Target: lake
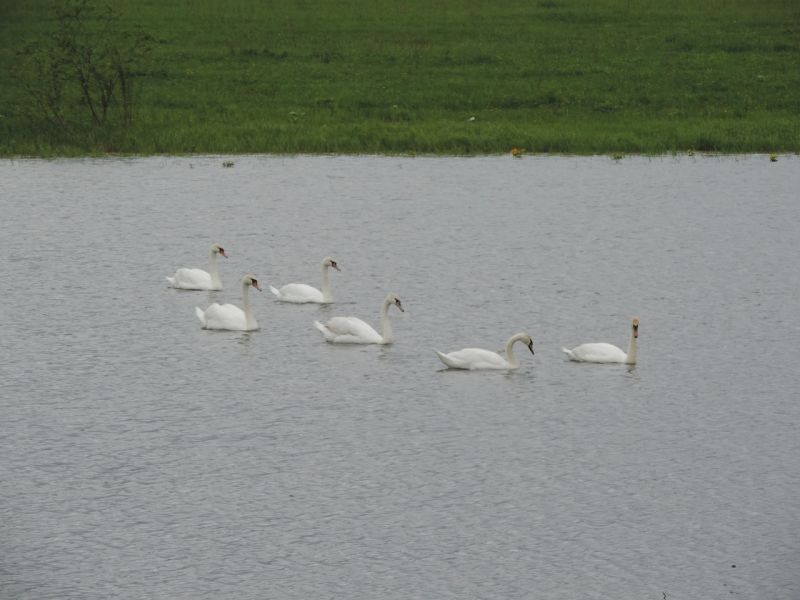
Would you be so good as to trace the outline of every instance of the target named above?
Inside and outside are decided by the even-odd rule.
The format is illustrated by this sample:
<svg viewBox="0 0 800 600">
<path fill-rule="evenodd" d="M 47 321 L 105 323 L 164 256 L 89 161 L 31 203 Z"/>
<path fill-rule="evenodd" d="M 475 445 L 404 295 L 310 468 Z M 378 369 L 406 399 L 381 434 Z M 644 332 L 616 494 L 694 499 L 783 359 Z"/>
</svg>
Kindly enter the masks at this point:
<svg viewBox="0 0 800 600">
<path fill-rule="evenodd" d="M 696 156 L 649 158 L 499 156 L 474 158 L 262 156 L 0 161 L 3 302 L 0 311 L 0 441 L 0 597 L 19 599 L 200 598 L 275 599 L 619 598 L 647 600 L 711 598 L 794 599 L 800 597 L 800 413 L 797 341 L 800 334 L 800 158 Z M 400 296 L 406 312 L 390 309 L 396 343 L 382 347 L 326 344 L 312 321 L 351 314 L 377 325 L 381 301 L 389 291 Z M 498 350 L 519 330 L 533 335 L 535 355 L 516 345 L 521 367 L 512 373 L 447 371 L 434 353 L 474 346 Z M 215 301 L 241 303 L 239 280 L 251 271 L 265 291 L 250 293 L 260 330 L 248 333 L 203 331 L 193 309 Z M 641 317 L 637 366 L 570 363 L 560 349 L 600 340 L 626 348 L 632 316 Z M 320 261 L 331 254 L 343 271 L 329 275 L 336 302 L 328 306 L 279 304 L 267 288 L 295 281 L 320 286 Z M 219 263 L 223 292 L 171 290 L 164 278 L 182 266 L 205 268 L 214 241 L 230 255 Z"/>
</svg>

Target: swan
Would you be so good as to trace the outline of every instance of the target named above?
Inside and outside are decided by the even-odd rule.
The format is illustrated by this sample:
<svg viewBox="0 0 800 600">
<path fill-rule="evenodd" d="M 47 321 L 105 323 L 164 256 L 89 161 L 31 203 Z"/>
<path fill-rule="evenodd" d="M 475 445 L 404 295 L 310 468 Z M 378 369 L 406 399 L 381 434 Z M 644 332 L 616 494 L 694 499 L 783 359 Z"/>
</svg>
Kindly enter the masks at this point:
<svg viewBox="0 0 800 600">
<path fill-rule="evenodd" d="M 330 257 L 325 257 L 321 263 L 322 275 L 322 291 L 306 284 L 294 283 L 287 284 L 278 289 L 272 286 L 269 287 L 270 291 L 276 296 L 279 301 L 294 303 L 314 303 L 325 304 L 333 302 L 333 297 L 329 288 L 328 273 L 328 269 L 331 267 L 337 271 L 341 271 L 334 259 Z"/>
<path fill-rule="evenodd" d="M 257 279 L 252 275 L 245 275 L 241 282 L 242 288 L 242 297 L 244 310 L 232 304 L 224 304 L 212 303 L 205 311 L 195 306 L 195 312 L 204 329 L 247 331 L 257 330 L 259 326 L 252 313 L 248 291 L 251 286 L 260 291 Z"/>
<path fill-rule="evenodd" d="M 389 293 L 383 302 L 380 313 L 381 317 L 382 335 L 361 319 L 354 317 L 334 317 L 324 324 L 314 320 L 314 325 L 324 336 L 327 342 L 338 343 L 381 344 L 390 344 L 393 340 L 393 334 L 388 315 L 389 306 L 396 305 L 400 311 L 404 312 L 400 299 L 394 294 Z"/>
<path fill-rule="evenodd" d="M 179 268 L 172 277 L 166 277 L 171 287 L 190 290 L 222 290 L 223 288 L 217 269 L 217 254 L 228 257 L 223 248 L 217 244 L 212 244 L 209 259 L 209 271 L 207 272 L 201 269 L 193 268 Z"/>
<path fill-rule="evenodd" d="M 570 360 L 582 362 L 607 363 L 623 363 L 632 365 L 636 364 L 637 356 L 637 346 L 639 322 L 639 317 L 634 317 L 631 322 L 631 331 L 627 353 L 612 344 L 604 343 L 585 343 L 570 350 L 562 347 L 562 351 L 567 354 Z"/>
<path fill-rule="evenodd" d="M 513 352 L 513 345 L 517 342 L 523 342 L 534 355 L 533 341 L 529 334 L 522 332 L 509 337 L 505 350 L 507 359 L 496 353 L 488 350 L 477 348 L 467 348 L 446 354 L 436 350 L 436 354 L 447 367 L 452 369 L 483 370 L 489 369 L 500 370 L 511 370 L 519 368 L 520 364 Z"/>
</svg>

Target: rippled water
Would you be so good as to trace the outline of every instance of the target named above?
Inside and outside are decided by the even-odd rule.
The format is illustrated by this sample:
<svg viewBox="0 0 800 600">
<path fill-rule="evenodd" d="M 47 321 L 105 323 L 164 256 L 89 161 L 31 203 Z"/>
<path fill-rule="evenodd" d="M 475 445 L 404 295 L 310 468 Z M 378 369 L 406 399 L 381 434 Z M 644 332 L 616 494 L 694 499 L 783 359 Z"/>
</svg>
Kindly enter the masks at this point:
<svg viewBox="0 0 800 600">
<path fill-rule="evenodd" d="M 212 157 L 0 162 L 3 303 L 0 307 L 0 441 L 0 598 L 69 598 L 365 598 L 738 598 L 793 599 L 800 596 L 800 405 L 798 395 L 800 164 L 797 157 L 695 158 L 544 158 Z M 391 311 L 397 343 L 384 347 L 342 347 L 324 343 L 312 320 L 350 313 L 377 324 L 379 304 L 389 290 L 400 295 L 407 312 Z M 512 373 L 446 372 L 432 351 L 474 346 L 501 349 L 507 337 L 524 328 L 535 337 L 535 357 L 520 347 L 521 369 Z M 239 299 L 238 280 L 251 270 L 266 289 L 252 299 L 262 330 L 251 333 L 201 331 L 193 306 Z M 639 365 L 586 365 L 567 362 L 559 348 L 593 340 L 626 346 L 629 319 L 640 316 Z M 298 281 L 319 285 L 319 261 L 330 253 L 344 270 L 330 275 L 337 303 L 328 307 L 277 304 L 265 287 Z M 232 257 L 220 264 L 224 292 L 190 292 L 168 289 L 164 277 L 180 266 L 204 266 L 211 242 L 222 243 Z"/>
</svg>

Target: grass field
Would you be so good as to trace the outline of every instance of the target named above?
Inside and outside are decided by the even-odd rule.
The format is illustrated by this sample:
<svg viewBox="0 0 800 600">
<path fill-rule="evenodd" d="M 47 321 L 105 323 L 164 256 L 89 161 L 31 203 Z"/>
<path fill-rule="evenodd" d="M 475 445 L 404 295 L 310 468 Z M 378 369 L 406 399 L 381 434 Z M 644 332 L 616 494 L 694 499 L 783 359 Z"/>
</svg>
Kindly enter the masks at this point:
<svg viewBox="0 0 800 600">
<path fill-rule="evenodd" d="M 436 3 L 423 0 L 224 0 L 119 0 L 113 3 L 125 26 L 140 26 L 159 41 L 137 83 L 140 87 L 133 125 L 65 133 L 26 118 L 24 108 L 32 103 L 14 69 L 21 46 L 55 27 L 50 1 L 0 2 L 0 155 L 80 155 L 96 153 L 387 153 L 466 154 L 503 153 L 517 146 L 531 153 L 661 153 L 696 151 L 737 152 L 800 152 L 800 2 L 793 0 L 445 0 Z"/>
</svg>

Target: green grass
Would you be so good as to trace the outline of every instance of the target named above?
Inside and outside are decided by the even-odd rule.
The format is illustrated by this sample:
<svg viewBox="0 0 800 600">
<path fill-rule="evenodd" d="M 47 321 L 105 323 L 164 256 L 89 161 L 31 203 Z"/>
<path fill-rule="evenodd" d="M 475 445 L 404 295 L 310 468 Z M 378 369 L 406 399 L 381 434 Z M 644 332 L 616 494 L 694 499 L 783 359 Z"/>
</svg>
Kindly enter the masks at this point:
<svg viewBox="0 0 800 600">
<path fill-rule="evenodd" d="M 94 153 L 386 153 L 469 154 L 502 153 L 519 146 L 528 152 L 661 154 L 693 150 L 731 153 L 800 151 L 800 4 L 795 0 L 449 0 L 441 2 L 422 0 L 274 0 L 266 3 L 249 0 L 119 0 L 114 3 L 127 25 L 139 25 L 160 40 L 142 77 L 135 121 L 131 128 L 67 135 L 27 120 L 22 109 L 30 101 L 13 70 L 19 47 L 54 27 L 50 1 L 0 3 L 0 155 L 82 155 Z"/>
</svg>

